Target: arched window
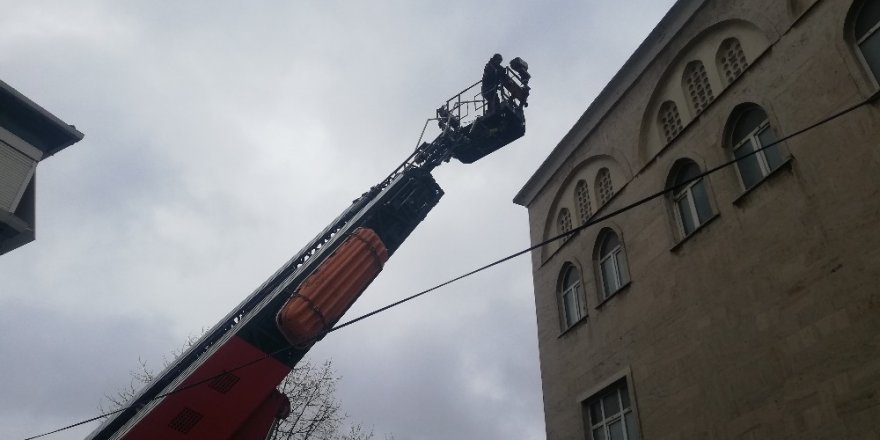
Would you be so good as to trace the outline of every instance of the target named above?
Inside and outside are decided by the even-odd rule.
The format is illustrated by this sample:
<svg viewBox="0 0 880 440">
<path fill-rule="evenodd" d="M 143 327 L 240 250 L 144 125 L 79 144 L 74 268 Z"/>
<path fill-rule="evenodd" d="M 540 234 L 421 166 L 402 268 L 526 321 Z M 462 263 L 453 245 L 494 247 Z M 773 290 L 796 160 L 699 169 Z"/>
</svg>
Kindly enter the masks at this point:
<svg viewBox="0 0 880 440">
<path fill-rule="evenodd" d="M 699 114 L 714 100 L 714 96 L 705 67 L 701 61 L 695 60 L 687 64 L 684 73 L 684 83 L 692 102 L 695 114 Z"/>
<path fill-rule="evenodd" d="M 743 111 L 734 119 L 734 123 L 731 133 L 731 143 L 734 156 L 737 160 L 737 169 L 745 189 L 749 189 L 759 183 L 771 172 L 779 167 L 785 162 L 778 145 L 774 145 L 777 138 L 769 122 L 767 115 L 760 107 L 754 106 Z"/>
<path fill-rule="evenodd" d="M 585 224 L 592 214 L 591 204 L 587 182 L 584 180 L 580 180 L 577 184 L 575 190 L 575 195 L 580 224 Z"/>
<path fill-rule="evenodd" d="M 603 205 L 610 200 L 614 192 L 610 172 L 607 168 L 601 168 L 597 174 L 596 180 L 596 184 L 599 206 Z"/>
<path fill-rule="evenodd" d="M 559 295 L 560 321 L 562 330 L 566 330 L 586 316 L 586 305 L 581 282 L 581 279 L 577 269 L 574 265 L 568 264 L 563 270 L 559 285 Z"/>
<path fill-rule="evenodd" d="M 666 143 L 670 142 L 682 131 L 683 127 L 680 115 L 676 104 L 672 101 L 666 101 L 661 106 L 659 110 L 659 120 L 664 132 Z"/>
<path fill-rule="evenodd" d="M 676 188 L 671 195 L 676 221 L 682 238 L 691 234 L 700 226 L 712 218 L 713 213 L 708 194 L 707 182 L 704 177 L 700 177 L 701 171 L 695 163 L 689 160 L 683 162 L 675 167 L 671 176 L 671 185 Z"/>
<path fill-rule="evenodd" d="M 571 231 L 572 227 L 572 222 L 570 213 L 568 209 L 564 208 L 558 213 L 557 224 L 557 229 L 559 234 L 563 234 Z"/>
<path fill-rule="evenodd" d="M 868 0 L 863 2 L 856 17 L 854 27 L 856 43 L 862 57 L 872 72 L 875 78 L 880 82 L 880 29 L 880 2 Z"/>
<path fill-rule="evenodd" d="M 612 231 L 608 230 L 600 236 L 598 256 L 598 269 L 601 286 L 601 300 L 606 299 L 628 284 L 630 280 L 628 272 L 628 268 L 623 245 L 616 234 Z"/>
<path fill-rule="evenodd" d="M 739 40 L 735 38 L 728 38 L 720 45 L 717 57 L 719 69 L 722 73 L 728 85 L 731 83 L 743 73 L 748 66 L 748 62 Z"/>
</svg>

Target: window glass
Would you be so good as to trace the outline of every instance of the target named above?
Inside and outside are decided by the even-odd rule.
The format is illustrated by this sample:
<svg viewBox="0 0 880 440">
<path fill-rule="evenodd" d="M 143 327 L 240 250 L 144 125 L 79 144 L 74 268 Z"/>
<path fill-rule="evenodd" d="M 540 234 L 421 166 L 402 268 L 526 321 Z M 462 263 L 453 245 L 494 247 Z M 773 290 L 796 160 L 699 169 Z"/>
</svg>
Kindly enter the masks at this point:
<svg viewBox="0 0 880 440">
<path fill-rule="evenodd" d="M 608 425 L 609 431 L 609 440 L 626 440 L 624 436 L 624 429 L 623 424 L 621 419 L 617 421 L 612 423 Z"/>
<path fill-rule="evenodd" d="M 579 318 L 577 315 L 578 305 L 577 303 L 576 292 L 572 291 L 566 291 L 563 298 L 564 303 L 564 307 L 565 319 L 566 328 L 574 324 Z"/>
<path fill-rule="evenodd" d="M 743 184 L 746 188 L 750 188 L 759 182 L 763 179 L 763 174 L 761 170 L 757 155 L 755 154 L 745 157 L 754 150 L 750 139 L 734 151 L 735 158 L 740 159 L 737 163 L 737 167 L 742 178 Z"/>
<path fill-rule="evenodd" d="M 767 115 L 761 110 L 757 108 L 753 108 L 746 111 L 737 119 L 735 128 L 732 133 L 732 137 L 734 141 L 739 141 L 748 137 L 767 120 Z"/>
<path fill-rule="evenodd" d="M 601 268 L 603 285 L 604 291 L 606 296 L 616 291 L 618 287 L 617 282 L 616 274 L 613 265 L 613 259 L 609 258 L 604 260 L 601 264 Z"/>
<path fill-rule="evenodd" d="M 621 287 L 629 282 L 629 277 L 628 268 L 625 256 L 622 250 L 616 253 L 616 259 L 618 274 L 619 283 L 618 288 Z"/>
<path fill-rule="evenodd" d="M 595 424 L 603 419 L 600 404 L 598 401 L 590 405 L 590 409 L 591 423 Z"/>
<path fill-rule="evenodd" d="M 707 191 L 705 185 L 705 180 L 702 179 L 692 186 L 692 192 L 699 223 L 702 224 L 709 220 L 713 215 Z"/>
<path fill-rule="evenodd" d="M 871 0 L 864 1 L 855 24 L 855 32 L 857 40 L 861 40 L 874 31 L 880 19 L 880 2 Z"/>
<path fill-rule="evenodd" d="M 560 297 L 560 309 L 562 330 L 567 329 L 576 323 L 586 315 L 586 310 L 579 273 L 577 269 L 572 265 L 568 265 L 562 277 Z"/>
<path fill-rule="evenodd" d="M 696 224 L 691 213 L 691 206 L 689 200 L 686 195 L 679 197 L 676 203 L 681 224 L 684 234 L 688 235 L 696 229 Z"/>
<path fill-rule="evenodd" d="M 880 82 L 880 28 L 880 2 L 874 0 L 867 0 L 862 2 L 862 6 L 858 13 L 854 27 L 856 40 L 856 43 L 863 58 L 876 79 Z"/>
<path fill-rule="evenodd" d="M 600 253 L 604 256 L 608 255 L 620 245 L 619 239 L 618 239 L 617 235 L 613 233 L 609 233 L 606 237 L 601 248 Z"/>
<path fill-rule="evenodd" d="M 783 159 L 781 154 L 777 145 L 773 145 L 776 141 L 777 139 L 772 129 L 769 126 L 760 131 L 758 138 L 762 146 L 772 145 L 763 150 L 763 154 L 766 159 L 768 168 L 771 171 L 782 165 Z"/>
<path fill-rule="evenodd" d="M 619 400 L 616 391 L 608 395 L 603 398 L 603 405 L 605 412 L 606 418 L 613 416 L 620 412 Z"/>
<path fill-rule="evenodd" d="M 571 265 L 566 271 L 563 280 L 563 289 L 567 290 L 575 286 L 575 284 L 579 282 L 579 278 L 576 271 Z"/>
<path fill-rule="evenodd" d="M 592 439 L 609 440 L 613 439 L 630 440 L 638 440 L 637 422 L 628 397 L 626 384 L 625 380 L 621 380 L 581 404 L 585 419 L 589 412 L 589 421 L 587 425 Z"/>
<path fill-rule="evenodd" d="M 754 107 L 747 110 L 737 119 L 736 124 L 731 131 L 732 135 L 731 143 L 734 149 L 734 157 L 738 159 L 737 166 L 743 184 L 746 189 L 753 187 L 785 162 L 785 157 L 780 146 L 775 144 L 778 140 L 774 130 L 770 125 L 766 113 L 758 107 Z"/>
<path fill-rule="evenodd" d="M 635 424 L 635 416 L 631 413 L 625 414 L 625 423 L 628 436 L 628 440 L 635 440 L 639 439 L 637 430 Z"/>
<path fill-rule="evenodd" d="M 622 244 L 617 235 L 612 232 L 606 232 L 603 236 L 599 250 L 599 269 L 603 292 L 602 298 L 606 298 L 618 290 L 629 281 L 626 262 Z"/>
<path fill-rule="evenodd" d="M 875 31 L 872 35 L 864 40 L 859 46 L 863 56 L 869 67 L 876 78 L 880 78 L 880 32 Z"/>
</svg>

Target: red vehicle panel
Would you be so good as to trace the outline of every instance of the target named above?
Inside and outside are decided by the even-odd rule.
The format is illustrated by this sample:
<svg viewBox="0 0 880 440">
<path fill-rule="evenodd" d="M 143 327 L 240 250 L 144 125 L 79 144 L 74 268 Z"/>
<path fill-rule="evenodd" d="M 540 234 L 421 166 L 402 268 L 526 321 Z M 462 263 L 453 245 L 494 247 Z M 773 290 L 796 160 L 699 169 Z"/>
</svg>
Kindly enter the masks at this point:
<svg viewBox="0 0 880 440">
<path fill-rule="evenodd" d="M 267 355 L 235 335 L 228 341 L 171 394 L 165 397 L 158 406 L 124 436 L 124 440 L 191 439 L 229 439 L 272 397 L 276 387 L 290 371 L 290 367 Z"/>
</svg>

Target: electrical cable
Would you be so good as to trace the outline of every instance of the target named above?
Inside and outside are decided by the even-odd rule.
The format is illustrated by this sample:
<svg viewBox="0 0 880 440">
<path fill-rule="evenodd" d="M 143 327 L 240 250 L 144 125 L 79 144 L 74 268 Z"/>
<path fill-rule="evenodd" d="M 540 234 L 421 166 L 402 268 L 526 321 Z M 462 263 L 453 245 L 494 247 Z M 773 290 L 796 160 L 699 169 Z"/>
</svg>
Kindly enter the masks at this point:
<svg viewBox="0 0 880 440">
<path fill-rule="evenodd" d="M 819 121 L 741 156 L 720 164 L 686 180 L 665 188 L 609 213 L 591 219 L 583 224 L 568 231 L 546 239 L 536 244 L 424 290 L 340 324 L 313 338 L 312 342 L 320 340 L 327 334 L 341 329 L 393 308 L 453 283 L 481 272 L 559 240 L 576 234 L 580 231 L 638 207 L 674 191 L 765 150 L 845 115 L 875 100 L 879 94 L 845 108 Z M 147 402 L 154 401 L 208 382 L 231 372 L 239 370 L 294 348 L 288 347 L 265 355 L 221 373 L 156 396 Z M 23 440 L 33 440 L 44 437 L 95 421 L 129 409 L 134 405 L 130 405 L 48 432 L 26 438 Z"/>
</svg>

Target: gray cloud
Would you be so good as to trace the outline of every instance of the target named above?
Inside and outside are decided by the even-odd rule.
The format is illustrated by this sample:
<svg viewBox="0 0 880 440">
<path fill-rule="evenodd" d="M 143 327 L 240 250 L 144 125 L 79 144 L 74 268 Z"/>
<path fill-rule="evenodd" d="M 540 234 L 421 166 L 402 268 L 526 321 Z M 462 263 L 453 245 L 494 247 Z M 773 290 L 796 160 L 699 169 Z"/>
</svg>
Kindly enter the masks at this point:
<svg viewBox="0 0 880 440">
<path fill-rule="evenodd" d="M 38 240 L 0 258 L 0 356 L 8 361 L 0 387 L 0 438 L 20 438 L 92 416 L 102 396 L 120 387 L 140 356 L 155 365 L 190 334 L 214 323 L 294 253 L 355 197 L 382 178 L 413 149 L 425 118 L 446 98 L 478 79 L 485 59 L 495 52 L 527 58 L 534 75 L 527 136 L 475 165 L 447 164 L 434 174 L 447 193 L 349 315 L 353 317 L 529 245 L 526 212 L 509 201 L 673 1 L 624 3 L 569 1 L 512 4 L 499 0 L 420 3 L 400 0 L 362 3 L 259 1 L 232 5 L 206 1 L 170 2 L 60 1 L 7 3 L 0 19 L 0 78 L 85 133 L 86 139 L 38 167 Z M 524 257 L 329 336 L 315 348 L 313 358 L 333 359 L 343 379 L 338 391 L 351 418 L 403 439 L 487 438 L 543 438 L 543 417 L 529 260 Z M 82 438 L 88 430 L 78 429 L 49 438 Z"/>
</svg>

